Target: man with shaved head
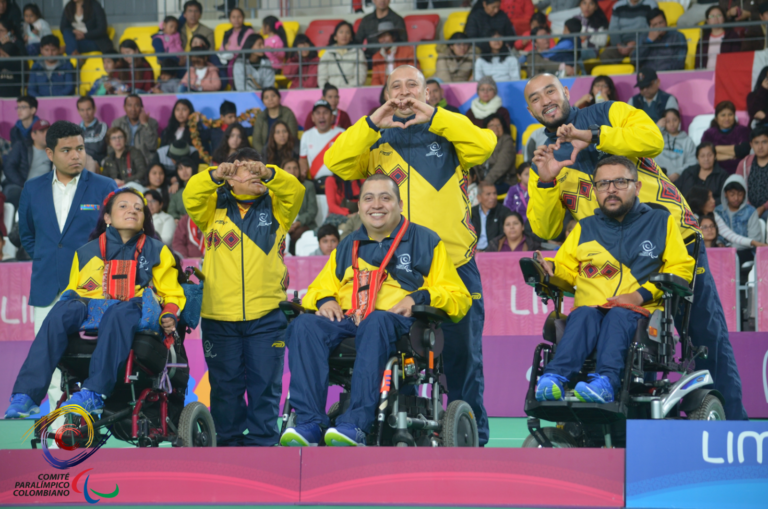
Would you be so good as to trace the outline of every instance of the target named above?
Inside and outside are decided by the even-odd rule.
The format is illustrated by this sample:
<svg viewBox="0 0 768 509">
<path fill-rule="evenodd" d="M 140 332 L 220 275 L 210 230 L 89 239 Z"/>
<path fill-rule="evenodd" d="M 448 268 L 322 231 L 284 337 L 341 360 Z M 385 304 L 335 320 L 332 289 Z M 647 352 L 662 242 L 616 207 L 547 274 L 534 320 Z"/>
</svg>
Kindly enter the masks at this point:
<svg viewBox="0 0 768 509">
<path fill-rule="evenodd" d="M 689 252 L 693 252 L 694 240 L 699 231 L 696 220 L 682 195 L 654 161 L 664 147 L 663 139 L 657 126 L 645 112 L 622 102 L 608 101 L 581 109 L 569 106 L 569 92 L 556 77 L 549 74 L 540 74 L 531 79 L 525 88 L 524 93 L 530 114 L 545 126 L 547 142 L 535 150 L 529 184 L 529 200 L 527 214 L 533 232 L 542 238 L 554 239 L 561 231 L 566 209 L 578 220 L 593 215 L 598 207 L 593 186 L 594 171 L 599 160 L 607 155 L 625 156 L 636 165 L 641 186 L 638 200 L 668 209 L 681 233 Z M 691 337 L 695 345 L 708 347 L 708 357 L 701 356 L 696 359 L 696 369 L 708 369 L 715 380 L 715 386 L 724 396 L 727 419 L 746 419 L 747 415 L 742 404 L 741 382 L 729 338 L 723 310 L 708 264 L 705 250 L 702 243 L 690 325 Z M 646 238 L 627 238 L 625 242 L 631 248 Z M 676 316 L 676 324 L 680 330 L 682 316 Z"/>
<path fill-rule="evenodd" d="M 483 403 L 482 335 L 484 316 L 481 281 L 474 257 L 478 235 L 471 223 L 471 204 L 467 197 L 466 169 L 485 162 L 491 155 L 496 145 L 496 137 L 490 130 L 477 128 L 463 115 L 430 106 L 426 78 L 416 67 L 405 65 L 397 68 L 389 75 L 386 86 L 389 100 L 369 117 L 364 117 L 342 134 L 325 154 L 325 165 L 335 174 L 346 180 L 364 179 L 376 173 L 388 174 L 398 185 L 403 199 L 403 215 L 413 222 L 429 228 L 441 237 L 462 280 L 472 295 L 472 306 L 461 322 L 443 325 L 446 338 L 444 356 L 449 401 L 463 400 L 470 404 L 477 418 L 480 444 L 486 444 L 489 434 L 487 416 Z"/>
</svg>

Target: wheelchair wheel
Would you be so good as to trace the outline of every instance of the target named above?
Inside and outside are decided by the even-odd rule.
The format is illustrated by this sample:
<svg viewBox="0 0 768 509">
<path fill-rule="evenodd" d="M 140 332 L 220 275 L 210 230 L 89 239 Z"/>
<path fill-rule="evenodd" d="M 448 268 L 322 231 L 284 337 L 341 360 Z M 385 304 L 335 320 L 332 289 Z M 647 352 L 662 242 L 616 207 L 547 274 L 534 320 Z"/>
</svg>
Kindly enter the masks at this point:
<svg viewBox="0 0 768 509">
<path fill-rule="evenodd" d="M 703 400 L 698 408 L 687 415 L 689 420 L 696 420 L 717 421 L 726 420 L 725 413 L 722 403 L 715 395 L 709 394 Z"/>
<path fill-rule="evenodd" d="M 469 404 L 463 401 L 458 400 L 450 403 L 442 419 L 442 441 L 444 446 L 449 447 L 479 447 L 479 440 L 477 424 L 471 408 Z"/>
<path fill-rule="evenodd" d="M 216 438 L 214 422 L 208 408 L 200 402 L 192 402 L 183 409 L 179 418 L 178 433 L 183 447 L 216 447 Z"/>
<path fill-rule="evenodd" d="M 545 427 L 540 429 L 545 436 L 549 439 L 553 446 L 553 448 L 577 448 L 576 440 L 566 431 L 562 429 L 554 427 Z M 529 435 L 524 441 L 522 445 L 523 448 L 541 448 L 541 446 L 533 435 Z"/>
</svg>

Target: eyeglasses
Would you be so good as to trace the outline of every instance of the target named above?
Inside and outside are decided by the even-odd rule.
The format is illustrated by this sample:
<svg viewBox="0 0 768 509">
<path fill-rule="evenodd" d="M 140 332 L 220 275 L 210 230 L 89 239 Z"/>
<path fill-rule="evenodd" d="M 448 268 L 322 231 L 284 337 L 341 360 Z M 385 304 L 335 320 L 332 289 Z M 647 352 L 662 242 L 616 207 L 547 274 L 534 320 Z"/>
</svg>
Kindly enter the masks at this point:
<svg viewBox="0 0 768 509">
<path fill-rule="evenodd" d="M 700 229 L 703 230 L 716 230 L 716 226 L 714 225 L 710 224 L 708 225 L 704 225 L 700 226 Z"/>
<path fill-rule="evenodd" d="M 594 186 L 597 191 L 603 192 L 609 189 L 612 183 L 617 190 L 624 190 L 628 188 L 630 182 L 636 182 L 636 179 L 632 179 L 618 178 L 620 179 L 608 180 L 602 180 L 594 182 Z"/>
<path fill-rule="evenodd" d="M 114 136 L 110 137 L 110 141 L 114 141 L 123 140 L 125 139 L 125 137 L 121 135 L 117 135 L 119 136 Z"/>
</svg>

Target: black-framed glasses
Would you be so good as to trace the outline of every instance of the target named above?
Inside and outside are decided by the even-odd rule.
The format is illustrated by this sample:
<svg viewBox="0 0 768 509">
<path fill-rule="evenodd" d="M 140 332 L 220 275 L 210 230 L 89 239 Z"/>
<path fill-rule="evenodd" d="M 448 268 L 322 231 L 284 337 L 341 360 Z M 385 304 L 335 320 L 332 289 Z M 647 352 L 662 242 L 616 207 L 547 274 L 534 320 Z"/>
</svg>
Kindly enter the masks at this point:
<svg viewBox="0 0 768 509">
<path fill-rule="evenodd" d="M 617 178 L 619 179 L 607 180 L 602 180 L 594 182 L 595 189 L 602 192 L 607 191 L 612 183 L 617 190 L 624 190 L 628 188 L 630 182 L 637 182 L 633 179 Z"/>
</svg>

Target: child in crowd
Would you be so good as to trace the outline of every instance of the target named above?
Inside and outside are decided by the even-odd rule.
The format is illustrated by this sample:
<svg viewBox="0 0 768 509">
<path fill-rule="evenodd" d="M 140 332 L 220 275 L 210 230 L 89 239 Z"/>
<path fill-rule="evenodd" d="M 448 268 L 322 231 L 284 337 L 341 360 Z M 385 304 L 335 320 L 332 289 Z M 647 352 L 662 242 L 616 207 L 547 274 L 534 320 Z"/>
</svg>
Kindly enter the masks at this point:
<svg viewBox="0 0 768 509">
<path fill-rule="evenodd" d="M 664 112 L 663 121 L 659 123 L 664 142 L 664 148 L 661 154 L 655 158 L 656 163 L 664 169 L 669 179 L 674 182 L 679 178 L 682 172 L 690 166 L 697 164 L 696 153 L 696 147 L 692 140 L 685 132 L 680 130 L 681 124 L 681 120 L 679 111 L 675 109 L 668 109 Z"/>
<path fill-rule="evenodd" d="M 97 79 L 88 93 L 88 95 L 94 95 L 99 96 L 103 95 L 126 94 L 129 92 L 129 86 L 124 82 L 129 78 L 124 70 L 127 66 L 122 58 L 115 58 L 108 56 L 102 56 L 104 74 L 101 78 Z"/>
<path fill-rule="evenodd" d="M 741 175 L 734 174 L 729 176 L 724 185 L 720 205 L 716 206 L 715 213 L 720 216 L 730 229 L 736 234 L 758 242 L 763 242 L 763 233 L 755 207 L 749 204 L 746 199 L 746 182 Z M 753 250 L 748 247 L 737 246 L 737 253 L 739 257 L 740 263 L 753 260 L 754 256 Z"/>
<path fill-rule="evenodd" d="M 152 44 L 156 53 L 180 53 L 184 51 L 181 41 L 180 35 L 178 31 L 179 23 L 178 19 L 173 16 L 168 16 L 164 18 L 161 31 L 160 31 L 152 37 Z"/>
<path fill-rule="evenodd" d="M 254 33 L 253 28 L 245 24 L 245 15 L 242 9 L 235 7 L 229 12 L 229 20 L 232 27 L 224 33 L 222 43 L 218 50 L 222 52 L 218 54 L 220 60 L 222 64 L 227 65 L 227 74 L 228 78 L 232 79 L 234 62 L 248 37 Z"/>
<path fill-rule="evenodd" d="M 503 205 L 512 211 L 520 214 L 524 222 L 527 222 L 527 208 L 529 195 L 528 194 L 528 186 L 531 164 L 527 162 L 520 164 L 516 170 L 518 182 L 516 185 L 511 187 L 508 191 L 505 199 Z"/>
<path fill-rule="evenodd" d="M 167 58 L 161 64 L 161 71 L 157 83 L 150 91 L 155 94 L 165 93 L 170 94 L 177 93 L 180 87 L 181 80 L 177 77 L 177 73 L 173 68 L 173 62 L 169 62 Z"/>
<path fill-rule="evenodd" d="M 299 53 L 295 52 L 290 54 L 288 62 L 283 67 L 283 73 L 285 77 L 291 81 L 290 88 L 318 88 L 317 78 L 319 57 L 316 50 L 308 49 L 315 46 L 313 42 L 304 34 L 298 34 L 294 40 L 294 48 L 308 48 L 301 51 L 301 73 L 299 70 Z M 299 73 L 302 77 L 299 81 Z"/>
<path fill-rule="evenodd" d="M 30 3 L 24 6 L 24 41 L 26 45 L 27 54 L 30 56 L 36 56 L 40 54 L 40 44 L 42 37 L 53 34 L 52 33 L 49 23 L 44 19 L 38 6 Z"/>
<path fill-rule="evenodd" d="M 559 74 L 563 76 L 573 76 L 575 72 L 574 66 L 575 60 L 580 59 L 581 37 L 561 37 L 557 44 L 548 52 L 542 54 L 545 59 L 559 64 Z M 576 18 L 571 18 L 565 22 L 563 30 L 563 35 L 574 34 L 580 34 L 582 28 L 580 20 Z M 576 46 L 576 51 L 573 50 Z"/>
<path fill-rule="evenodd" d="M 322 98 L 328 102 L 333 109 L 334 121 L 334 127 L 339 127 L 347 130 L 352 124 L 349 115 L 344 111 L 338 108 L 340 97 L 338 88 L 330 83 L 326 83 L 323 92 Z M 306 131 L 314 127 L 311 111 L 304 124 L 304 130 Z"/>
<path fill-rule="evenodd" d="M 237 106 L 232 102 L 225 99 L 219 107 L 221 125 L 217 128 L 210 130 L 211 144 L 212 147 L 218 147 L 221 143 L 225 132 L 230 125 L 237 122 Z"/>
<path fill-rule="evenodd" d="M 325 224 L 319 228 L 317 234 L 319 245 L 318 249 L 311 253 L 311 256 L 329 256 L 338 246 L 340 239 L 340 235 L 336 226 L 329 224 Z"/>
<path fill-rule="evenodd" d="M 480 58 L 475 60 L 474 75 L 474 80 L 478 81 L 485 76 L 492 76 L 496 82 L 512 81 L 520 79 L 520 69 L 518 61 L 511 53 L 509 48 L 505 42 L 501 40 L 501 33 L 495 30 L 490 34 L 494 39 L 489 42 L 480 44 L 481 53 Z"/>
<path fill-rule="evenodd" d="M 266 37 L 264 42 L 266 48 L 278 49 L 288 47 L 288 43 L 286 33 L 282 23 L 276 16 L 267 16 L 263 19 L 262 32 Z M 285 52 L 267 52 L 266 54 L 275 70 L 281 70 L 285 57 Z"/>
<path fill-rule="evenodd" d="M 548 27 L 549 25 L 547 17 L 543 12 L 539 11 L 533 14 L 530 19 L 530 30 L 520 35 L 525 36 L 535 35 L 534 30 L 540 27 Z M 533 42 L 529 39 L 520 39 L 515 42 L 515 48 L 520 51 L 529 52 L 533 49 Z M 546 44 L 552 44 L 548 47 L 554 46 L 554 40 L 548 40 Z"/>
<path fill-rule="evenodd" d="M 183 200 L 183 192 L 186 185 L 192 176 L 198 172 L 198 165 L 197 160 L 189 156 L 184 156 L 178 160 L 176 167 L 176 174 L 178 178 L 178 190 L 172 194 L 168 208 L 168 213 L 177 221 L 186 214 L 186 210 Z"/>
<path fill-rule="evenodd" d="M 220 90 L 222 85 L 219 73 L 219 69 L 212 63 L 208 61 L 208 56 L 203 54 L 198 53 L 204 50 L 193 48 L 190 57 L 190 70 L 182 77 L 178 92 L 198 91 L 216 91 Z"/>
</svg>

